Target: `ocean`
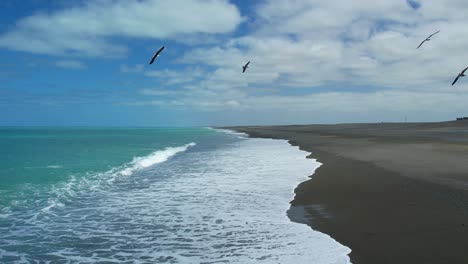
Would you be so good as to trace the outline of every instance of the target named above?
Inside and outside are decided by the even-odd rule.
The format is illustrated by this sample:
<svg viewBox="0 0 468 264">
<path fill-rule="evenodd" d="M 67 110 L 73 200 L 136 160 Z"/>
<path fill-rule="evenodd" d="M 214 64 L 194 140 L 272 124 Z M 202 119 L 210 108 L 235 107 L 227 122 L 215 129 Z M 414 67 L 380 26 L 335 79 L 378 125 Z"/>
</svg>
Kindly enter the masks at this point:
<svg viewBox="0 0 468 264">
<path fill-rule="evenodd" d="M 302 151 L 283 140 L 253 139 L 232 131 L 202 128 L 0 128 L 0 263 L 280 263 L 350 263 L 348 255 L 350 250 L 329 237 L 302 224 L 291 222 L 286 213 L 294 196 L 294 188 L 308 177 L 321 164 L 305 158 L 309 153 Z"/>
</svg>

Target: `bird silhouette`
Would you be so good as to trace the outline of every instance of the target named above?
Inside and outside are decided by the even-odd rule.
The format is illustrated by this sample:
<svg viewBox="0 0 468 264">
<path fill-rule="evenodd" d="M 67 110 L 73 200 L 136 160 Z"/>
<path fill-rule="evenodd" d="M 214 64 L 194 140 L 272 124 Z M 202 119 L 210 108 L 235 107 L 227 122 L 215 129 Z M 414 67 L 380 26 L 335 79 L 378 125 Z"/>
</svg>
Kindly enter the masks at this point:
<svg viewBox="0 0 468 264">
<path fill-rule="evenodd" d="M 464 74 L 466 70 L 467 72 L 468 68 L 468 67 L 466 68 L 461 72 L 460 72 L 453 82 L 452 85 L 454 85 L 460 77 L 462 77 L 466 75 Z"/>
<path fill-rule="evenodd" d="M 418 45 L 417 49 L 419 49 L 422 45 L 424 42 L 431 40 L 430 38 L 436 34 L 440 32 L 440 30 L 430 35 Z"/>
<path fill-rule="evenodd" d="M 159 55 L 164 49 L 166 47 L 162 46 L 153 56 L 149 64 L 152 64 Z"/>
<path fill-rule="evenodd" d="M 249 60 L 243 67 L 242 65 L 243 71 L 242 72 L 244 73 L 248 67 L 248 66 L 250 62 Z"/>
</svg>

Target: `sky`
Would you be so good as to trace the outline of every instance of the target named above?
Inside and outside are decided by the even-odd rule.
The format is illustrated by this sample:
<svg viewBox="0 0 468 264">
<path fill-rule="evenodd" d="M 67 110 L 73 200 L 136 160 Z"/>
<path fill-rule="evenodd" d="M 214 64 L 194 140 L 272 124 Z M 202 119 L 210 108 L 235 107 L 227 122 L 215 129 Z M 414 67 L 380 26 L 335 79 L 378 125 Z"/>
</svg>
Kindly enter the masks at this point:
<svg viewBox="0 0 468 264">
<path fill-rule="evenodd" d="M 468 116 L 468 78 L 462 78 L 452 87 L 452 81 L 462 69 L 468 66 L 468 7 L 465 0 L 290 0 L 229 1 L 225 0 L 91 0 L 87 1 L 1 0 L 0 6 L 0 126 L 204 126 L 373 122 L 412 122 L 452 120 L 459 116 Z M 154 52 L 164 45 L 165 49 L 153 65 L 148 64 Z M 441 31 L 417 50 L 419 43 L 436 30 Z M 242 74 L 242 67 L 247 61 L 251 62 L 246 72 Z"/>
</svg>

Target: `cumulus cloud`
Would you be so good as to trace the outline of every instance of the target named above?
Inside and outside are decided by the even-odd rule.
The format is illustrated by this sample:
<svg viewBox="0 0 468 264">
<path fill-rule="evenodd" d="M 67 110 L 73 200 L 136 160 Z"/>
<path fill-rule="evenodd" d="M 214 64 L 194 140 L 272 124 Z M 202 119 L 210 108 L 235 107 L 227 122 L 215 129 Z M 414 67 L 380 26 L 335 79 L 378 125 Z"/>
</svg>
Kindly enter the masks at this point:
<svg viewBox="0 0 468 264">
<path fill-rule="evenodd" d="M 232 40 L 223 46 L 191 51 L 185 56 L 186 62 L 203 63 L 224 68 L 240 64 L 242 59 L 251 58 L 252 62 L 258 65 L 254 72 L 267 72 L 277 77 L 272 80 L 276 83 L 283 76 L 290 77 L 285 80 L 284 86 L 316 86 L 340 82 L 401 87 L 407 88 L 421 84 L 425 85 L 432 83 L 456 72 L 461 65 L 454 60 L 462 61 L 466 56 L 460 57 L 464 49 L 459 40 L 468 37 L 468 32 L 461 28 L 468 21 L 464 18 L 451 21 L 443 21 L 446 7 L 442 9 L 442 14 L 432 14 L 434 10 L 425 8 L 428 3 L 415 10 L 405 1 L 376 1 L 361 0 L 353 3 L 335 0 L 325 1 L 267 1 L 257 9 L 257 15 L 263 20 L 257 32 Z M 438 39 L 427 44 L 424 51 L 414 49 L 421 40 L 436 29 L 442 29 L 443 36 L 433 37 Z M 437 71 L 441 63 L 448 67 Z M 454 6 L 449 10 L 455 10 L 457 1 L 453 1 Z"/>
<path fill-rule="evenodd" d="M 465 50 L 465 41 L 468 37 L 468 32 L 464 29 L 468 21 L 464 2 L 459 0 L 440 1 L 434 0 L 421 1 L 367 0 L 348 1 L 336 0 L 323 1 L 315 0 L 302 0 L 290 1 L 268 0 L 256 5 L 249 31 L 208 48 L 197 48 L 187 51 L 179 61 L 188 64 L 204 65 L 212 70 L 191 86 L 204 90 L 203 104 L 192 103 L 199 107 L 222 108 L 231 105 L 241 106 L 245 109 L 278 109 L 310 112 L 314 111 L 351 112 L 382 111 L 407 111 L 448 112 L 462 109 L 462 102 L 468 98 L 461 92 L 465 87 L 451 87 L 451 82 L 460 70 L 467 66 L 468 54 Z M 426 37 L 438 29 L 442 31 L 420 49 L 416 50 L 417 45 Z M 242 64 L 251 60 L 251 66 L 245 74 L 240 73 Z"/>
<path fill-rule="evenodd" d="M 426 112 L 428 116 L 435 113 L 453 113 L 462 110 L 468 98 L 468 80 L 463 79 L 455 86 L 449 85 L 460 70 L 467 66 L 468 54 L 465 50 L 468 37 L 465 0 L 380 0 L 326 0 L 265 0 L 251 5 L 250 17 L 244 19 L 236 6 L 227 0 L 115 1 L 102 0 L 69 9 L 35 15 L 22 19 L 9 31 L 0 35 L 0 47 L 46 54 L 75 54 L 93 56 L 112 56 L 124 54 L 127 48 L 120 43 L 119 38 L 169 39 L 177 41 L 181 52 L 172 54 L 175 63 L 164 69 L 154 67 L 146 69 L 141 65 L 121 65 L 120 71 L 126 73 L 138 73 L 157 82 L 158 88 L 136 89 L 138 96 L 131 105 L 150 105 L 169 108 L 208 111 L 222 115 L 226 111 L 274 111 L 285 113 L 293 111 L 292 119 L 298 112 L 310 116 L 333 113 L 337 115 L 371 113 L 382 115 L 393 112 Z M 437 30 L 442 31 L 417 51 L 417 46 L 423 39 Z M 242 73 L 242 66 L 248 61 L 252 61 L 246 73 Z M 215 34 L 233 32 L 220 39 Z M 246 26 L 238 27 L 245 20 Z"/>
<path fill-rule="evenodd" d="M 136 1 L 114 0 L 94 0 L 82 5 L 49 13 L 41 13 L 26 17 L 18 21 L 13 29 L 0 35 L 0 46 L 14 50 L 43 54 L 61 55 L 68 54 L 92 56 L 118 56 L 126 53 L 126 47 L 114 41 L 115 37 L 165 39 L 172 39 L 188 34 L 211 34 L 231 32 L 241 23 L 242 18 L 236 6 L 225 0 L 148 0 Z"/>
</svg>

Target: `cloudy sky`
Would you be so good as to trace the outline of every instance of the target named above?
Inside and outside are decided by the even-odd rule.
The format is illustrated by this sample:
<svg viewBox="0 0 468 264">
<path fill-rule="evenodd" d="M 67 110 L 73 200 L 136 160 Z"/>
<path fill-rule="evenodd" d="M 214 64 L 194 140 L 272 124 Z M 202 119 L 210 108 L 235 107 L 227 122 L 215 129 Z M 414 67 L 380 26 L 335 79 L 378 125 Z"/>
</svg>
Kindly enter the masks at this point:
<svg viewBox="0 0 468 264">
<path fill-rule="evenodd" d="M 468 65 L 468 7 L 465 0 L 291 0 L 231 1 L 225 0 L 92 0 L 86 1 L 2 0 L 0 7 L 0 125 L 53 126 L 170 126 L 366 122 L 421 121 L 449 120 L 459 116 L 468 116 L 468 79 L 460 79 L 456 85 L 450 86 L 456 75 Z M 167 47 L 153 65 L 148 65 L 151 55 L 163 45 Z M 428 35 L 438 30 L 442 31 L 418 50 L 417 45 Z M 241 66 L 251 60 L 250 68 L 243 75 Z"/>
</svg>

